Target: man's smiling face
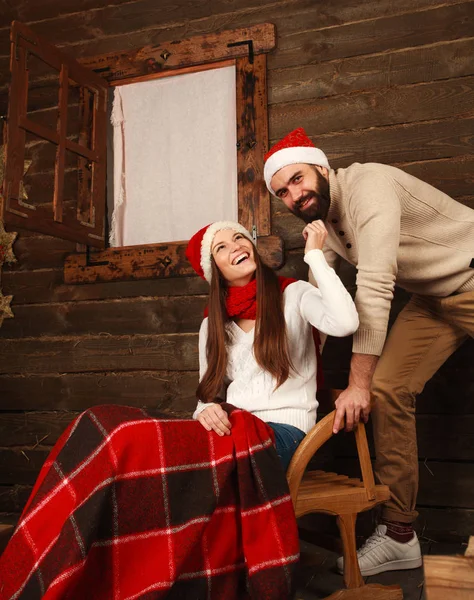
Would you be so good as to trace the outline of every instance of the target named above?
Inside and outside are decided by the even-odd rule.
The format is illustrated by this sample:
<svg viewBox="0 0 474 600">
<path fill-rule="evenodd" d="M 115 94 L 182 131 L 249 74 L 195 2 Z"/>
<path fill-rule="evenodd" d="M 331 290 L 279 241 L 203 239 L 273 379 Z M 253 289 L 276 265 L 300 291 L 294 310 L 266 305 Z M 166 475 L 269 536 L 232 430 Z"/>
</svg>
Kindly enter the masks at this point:
<svg viewBox="0 0 474 600">
<path fill-rule="evenodd" d="M 276 196 L 282 200 L 287 207 L 293 214 L 307 223 L 317 220 L 326 220 L 330 205 L 329 183 L 327 176 L 327 169 L 309 164 L 293 164 L 282 168 L 271 178 L 271 186 Z"/>
</svg>

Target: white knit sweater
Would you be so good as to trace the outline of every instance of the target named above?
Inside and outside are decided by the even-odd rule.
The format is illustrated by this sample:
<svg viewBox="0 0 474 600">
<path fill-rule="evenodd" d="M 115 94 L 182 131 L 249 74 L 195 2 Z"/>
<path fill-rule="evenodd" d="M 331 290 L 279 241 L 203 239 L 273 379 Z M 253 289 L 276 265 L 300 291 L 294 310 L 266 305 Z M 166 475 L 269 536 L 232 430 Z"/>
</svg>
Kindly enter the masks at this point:
<svg viewBox="0 0 474 600">
<path fill-rule="evenodd" d="M 287 286 L 283 293 L 284 309 L 290 356 L 296 371 L 275 391 L 276 380 L 256 363 L 253 351 L 254 329 L 246 333 L 232 320 L 228 326 L 231 341 L 228 351 L 229 360 L 226 376 L 227 390 L 226 401 L 235 406 L 247 410 L 265 421 L 290 424 L 306 432 L 316 423 L 316 411 L 318 404 L 316 398 L 316 355 L 312 333 L 312 325 L 323 333 L 340 337 L 350 335 L 357 329 L 359 322 L 354 303 L 333 269 L 328 265 L 321 250 L 312 250 L 306 254 L 304 260 L 310 267 L 319 288 L 316 288 L 307 282 L 299 281 Z M 206 348 L 208 321 L 207 317 L 202 324 L 199 336 L 200 379 L 207 370 Z M 199 401 L 193 418 L 210 405 Z"/>
</svg>

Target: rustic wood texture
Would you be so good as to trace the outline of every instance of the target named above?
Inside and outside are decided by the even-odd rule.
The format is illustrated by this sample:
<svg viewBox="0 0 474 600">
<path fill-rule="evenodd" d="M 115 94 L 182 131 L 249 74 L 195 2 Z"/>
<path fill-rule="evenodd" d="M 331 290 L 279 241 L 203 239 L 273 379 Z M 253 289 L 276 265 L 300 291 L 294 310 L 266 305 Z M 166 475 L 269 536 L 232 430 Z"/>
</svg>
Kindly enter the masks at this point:
<svg viewBox="0 0 474 600">
<path fill-rule="evenodd" d="M 179 40 L 170 40 L 158 45 L 151 45 L 129 52 L 107 54 L 80 61 L 85 67 L 102 72 L 104 77 L 110 82 L 118 80 L 124 83 L 126 79 L 167 70 L 178 69 L 185 67 L 244 56 L 249 52 L 245 45 L 236 45 L 236 43 L 246 40 L 253 40 L 253 53 L 258 54 L 272 50 L 275 46 L 275 29 L 273 24 L 268 23 L 253 27 L 233 30 L 217 34 L 210 34 Z"/>
<path fill-rule="evenodd" d="M 266 59 L 262 52 L 268 52 L 275 47 L 275 28 L 271 23 L 214 34 L 167 42 L 160 46 L 151 46 L 125 53 L 94 57 L 85 61 L 83 66 L 65 56 L 24 25 L 15 22 L 12 29 L 13 50 L 12 63 L 14 88 L 9 109 L 17 119 L 10 119 L 7 130 L 13 150 L 7 163 L 6 175 L 7 189 L 5 211 L 9 225 L 24 227 L 93 246 L 103 247 L 105 187 L 105 104 L 102 83 L 93 88 L 81 87 L 79 108 L 80 128 L 78 143 L 67 137 L 69 113 L 74 106 L 70 106 L 69 77 L 83 86 L 97 84 L 95 70 L 115 84 L 125 84 L 175 74 L 188 73 L 216 61 L 211 67 L 229 64 L 222 59 L 239 56 L 236 63 L 239 219 L 256 236 L 267 236 L 271 233 L 269 195 L 262 181 L 264 155 L 268 148 L 267 96 L 266 89 Z M 19 195 L 26 130 L 56 146 L 53 178 L 36 164 L 32 165 L 26 186 L 35 196 L 33 212 L 13 210 L 10 204 Z M 32 76 L 32 82 L 43 90 L 55 74 L 46 72 L 46 66 L 59 71 L 59 91 L 50 85 L 52 97 L 43 97 L 49 109 L 39 112 L 39 120 L 27 114 L 26 102 L 21 102 L 28 89 L 28 70 L 23 47 L 45 61 Z M 77 203 L 66 212 L 64 204 L 67 149 L 77 154 L 79 172 L 74 168 Z M 130 268 L 123 269 L 115 262 L 105 280 L 120 280 L 130 276 Z M 166 269 L 172 257 L 165 255 L 165 268 L 158 273 L 160 277 L 177 275 L 179 269 Z M 133 278 L 151 277 L 148 272 L 134 268 Z M 47 159 L 40 154 L 41 147 L 34 152 L 40 163 Z M 15 58 L 19 50 L 23 53 L 21 63 Z M 93 139 L 88 139 L 85 134 L 91 129 Z M 138 264 L 139 260 L 132 256 L 132 263 Z M 58 92 L 59 108 L 54 97 Z M 98 96 L 90 102 L 92 92 Z M 84 231 L 84 226 L 94 230 Z"/>
<path fill-rule="evenodd" d="M 384 586 L 377 584 L 368 584 L 360 588 L 348 589 L 339 591 L 327 596 L 325 600 L 403 600 L 403 594 L 401 588 L 398 586 Z"/>
<path fill-rule="evenodd" d="M 160 297 L 135 298 L 128 300 L 120 300 L 66 303 L 19 306 L 16 310 L 16 319 L 11 319 L 12 325 L 6 323 L 0 330 L 0 337 L 11 338 L 69 335 L 92 335 L 96 334 L 119 335 L 198 332 L 208 296 L 182 296 L 178 298 Z"/>
<path fill-rule="evenodd" d="M 270 210 L 270 198 L 263 179 L 263 158 L 268 149 L 268 137 L 266 67 L 266 56 L 262 54 L 253 58 L 246 57 L 238 59 L 236 64 L 237 146 L 237 160 L 239 203 L 239 220 L 250 232 L 255 226 L 257 236 L 267 236 L 271 233 Z"/>
<path fill-rule="evenodd" d="M 0 340 L 0 353 L 2 357 L 0 373 L 68 373 L 93 372 L 115 370 L 148 370 L 152 369 L 178 371 L 196 370 L 198 366 L 197 345 L 197 334 L 177 334 L 150 336 L 146 335 L 112 336 L 106 335 L 84 336 L 80 338 L 62 336 L 57 338 L 27 338 L 8 340 L 4 339 Z"/>
<path fill-rule="evenodd" d="M 182 0 L 111 0 L 84 0 L 80 3 L 20 0 L 7 6 L 0 16 L 0 113 L 5 114 L 9 65 L 9 22 L 16 17 L 30 23 L 32 29 L 81 61 L 96 56 L 119 57 L 137 48 L 164 48 L 168 42 L 271 22 L 276 28 L 276 48 L 267 54 L 270 144 L 294 127 L 303 126 L 314 142 L 326 152 L 333 167 L 343 167 L 355 162 L 381 162 L 402 167 L 474 208 L 474 193 L 472 185 L 474 130 L 473 89 L 474 67 L 473 0 L 383 0 L 364 2 L 341 0 L 324 4 L 308 0 L 215 0 L 212 5 Z M 143 279 L 75 284 L 65 283 L 62 270 L 66 256 L 76 251 L 73 243 L 21 230 L 14 248 L 19 262 L 2 271 L 3 294 L 13 294 L 14 319 L 6 320 L 0 332 L 0 461 L 0 512 L 20 513 L 43 458 L 69 417 L 100 402 L 128 404 L 191 414 L 197 380 L 197 329 L 208 284 L 194 276 Z M 433 540 L 460 540 L 474 530 L 474 420 L 474 340 L 461 347 L 428 383 L 417 401 L 420 483 L 418 533 Z M 280 201 L 271 200 L 271 233 L 285 242 L 285 263 L 278 273 L 305 278 L 308 270 L 303 260 L 302 224 L 285 210 Z M 52 197 L 54 145 L 28 139 L 27 155 L 34 160 L 28 179 L 28 195 L 42 204 Z M 30 83 L 29 117 L 41 127 L 56 127 L 57 110 L 51 99 L 52 88 L 46 76 Z M 346 384 L 352 341 L 329 339 L 322 358 L 328 384 L 339 387 Z M 328 442 L 324 460 L 330 461 L 339 454 L 340 465 L 350 467 L 356 454 L 354 439 L 343 434 Z M 76 163 L 66 160 L 65 193 L 74 193 Z M 82 117 L 76 104 L 68 105 L 68 121 L 75 132 L 81 130 Z M 391 322 L 410 296 L 397 289 Z M 345 265 L 341 278 L 353 293 L 354 269 Z M 357 522 L 368 535 L 374 526 L 370 518 Z M 374 451 L 368 426 L 369 452 Z"/>
<path fill-rule="evenodd" d="M 425 588 L 427 600 L 444 600 L 448 597 L 453 600 L 468 600 L 474 596 L 474 558 L 462 556 L 427 556 L 424 560 Z"/>
<path fill-rule="evenodd" d="M 166 408 L 173 407 L 180 411 L 193 411 L 196 403 L 195 393 L 198 382 L 198 370 L 184 371 L 163 371 L 159 370 L 115 371 L 110 370 L 102 372 L 64 373 L 0 375 L 0 388 L 2 392 L 2 409 L 8 411 L 45 411 L 53 409 L 60 411 L 82 411 L 101 403 L 139 406 L 143 408 Z M 0 414 L 1 422 L 8 422 L 9 412 Z M 42 437 L 44 429 L 38 425 L 36 429 L 39 436 Z"/>
<path fill-rule="evenodd" d="M 91 254 L 91 261 L 104 264 L 96 266 L 87 266 L 85 254 L 72 254 L 66 258 L 64 270 L 65 283 L 87 283 L 168 277 L 179 277 L 192 275 L 194 271 L 185 255 L 187 242 L 176 242 L 165 244 L 151 244 L 143 246 L 133 246 L 118 248 L 111 248 L 98 253 Z M 266 236 L 258 239 L 258 248 L 264 261 L 273 268 L 277 269 L 284 263 L 284 257 L 282 241 L 278 236 Z"/>
<path fill-rule="evenodd" d="M 98 247 L 104 247 L 105 175 L 106 122 L 107 86 L 101 78 L 61 52 L 23 24 L 14 21 L 11 34 L 12 48 L 11 66 L 12 86 L 6 130 L 6 159 L 2 201 L 0 205 L 0 217 L 8 224 L 63 237 Z M 20 198 L 20 184 L 23 174 L 26 134 L 32 133 L 57 145 L 54 176 L 52 213 L 48 207 L 41 207 L 41 199 L 33 206 Z M 46 65 L 59 73 L 59 110 L 56 123 L 50 128 L 38 123 L 27 114 L 28 78 L 28 59 L 30 55 L 37 57 Z M 93 183 L 90 195 L 89 221 L 79 220 L 76 215 L 68 215 L 63 206 L 66 150 L 88 159 L 91 163 Z M 93 108 L 93 138 L 90 150 L 67 138 L 68 124 L 68 99 L 70 79 L 80 85 L 88 87 L 96 96 Z"/>
<path fill-rule="evenodd" d="M 323 471 L 313 471 L 305 472 L 309 462 L 313 456 L 333 435 L 332 429 L 336 411 L 332 411 L 310 430 L 294 454 L 287 472 L 287 476 L 290 493 L 297 517 L 313 513 L 322 513 L 336 515 L 342 543 L 344 562 L 344 583 L 347 588 L 360 590 L 360 594 L 353 597 L 370 598 L 370 591 L 364 590 L 365 586 L 357 561 L 355 525 L 358 513 L 366 511 L 389 499 L 390 495 L 388 487 L 384 485 L 375 485 L 363 422 L 358 424 L 355 433 L 359 466 L 362 474 L 362 481 Z M 402 598 L 401 590 L 397 588 L 398 595 L 391 595 L 388 589 L 386 598 Z M 334 403 L 341 390 L 332 390 L 331 399 Z M 345 597 L 345 591 L 340 597 Z M 352 597 L 349 592 L 347 597 Z"/>
</svg>

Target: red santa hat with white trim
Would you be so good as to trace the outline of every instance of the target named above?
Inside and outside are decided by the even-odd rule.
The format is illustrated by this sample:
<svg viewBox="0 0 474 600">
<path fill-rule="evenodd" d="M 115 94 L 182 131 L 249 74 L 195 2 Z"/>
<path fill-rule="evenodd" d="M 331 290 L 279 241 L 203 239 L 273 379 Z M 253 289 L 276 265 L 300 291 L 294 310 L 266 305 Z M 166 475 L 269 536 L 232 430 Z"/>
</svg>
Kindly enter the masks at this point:
<svg viewBox="0 0 474 600">
<path fill-rule="evenodd" d="M 210 224 L 199 230 L 190 240 L 186 249 L 186 256 L 193 268 L 200 277 L 210 283 L 212 278 L 212 265 L 211 261 L 212 253 L 212 243 L 217 232 L 224 229 L 229 229 L 240 233 L 251 241 L 253 241 L 250 233 L 243 226 L 236 222 L 228 221 L 219 221 Z"/>
<path fill-rule="evenodd" d="M 324 152 L 315 146 L 306 133 L 304 129 L 300 127 L 287 134 L 284 138 L 275 144 L 266 154 L 264 158 L 264 178 L 268 189 L 273 195 L 275 192 L 271 186 L 271 178 L 282 168 L 292 164 L 298 164 L 302 163 L 320 166 L 329 169 L 329 162 Z"/>
</svg>

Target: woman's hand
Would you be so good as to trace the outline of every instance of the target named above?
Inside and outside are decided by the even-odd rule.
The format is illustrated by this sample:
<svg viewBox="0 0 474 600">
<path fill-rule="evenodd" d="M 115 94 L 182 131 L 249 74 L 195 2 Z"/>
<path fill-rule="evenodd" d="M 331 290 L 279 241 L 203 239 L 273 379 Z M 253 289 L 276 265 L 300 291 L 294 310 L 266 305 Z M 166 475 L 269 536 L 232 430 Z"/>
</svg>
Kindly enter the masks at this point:
<svg viewBox="0 0 474 600">
<path fill-rule="evenodd" d="M 326 228 L 322 220 L 318 220 L 307 224 L 302 233 L 303 236 L 306 241 L 305 254 L 311 250 L 316 249 L 322 250 L 325 241 L 328 234 Z"/>
<path fill-rule="evenodd" d="M 196 418 L 207 431 L 214 431 L 221 436 L 230 434 L 230 429 L 232 426 L 228 418 L 227 412 L 218 404 L 213 404 L 202 411 Z"/>
</svg>

